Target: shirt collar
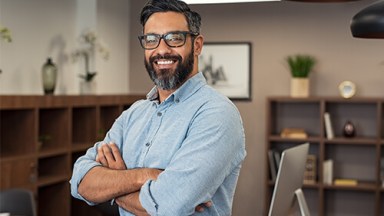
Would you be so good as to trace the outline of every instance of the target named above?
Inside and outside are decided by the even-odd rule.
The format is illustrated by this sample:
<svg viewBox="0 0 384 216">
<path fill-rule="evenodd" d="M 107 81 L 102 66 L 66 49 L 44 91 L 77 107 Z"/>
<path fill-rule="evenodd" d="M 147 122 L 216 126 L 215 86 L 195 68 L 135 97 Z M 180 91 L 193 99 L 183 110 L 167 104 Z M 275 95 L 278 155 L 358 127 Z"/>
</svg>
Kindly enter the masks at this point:
<svg viewBox="0 0 384 216">
<path fill-rule="evenodd" d="M 171 100 L 179 102 L 177 101 L 183 101 L 188 98 L 188 97 L 194 93 L 203 86 L 206 85 L 206 80 L 202 73 L 200 72 L 190 78 L 180 87 L 164 101 Z M 156 86 L 154 86 L 147 95 L 147 99 L 151 101 L 155 101 L 154 100 L 158 101 L 158 91 Z"/>
</svg>

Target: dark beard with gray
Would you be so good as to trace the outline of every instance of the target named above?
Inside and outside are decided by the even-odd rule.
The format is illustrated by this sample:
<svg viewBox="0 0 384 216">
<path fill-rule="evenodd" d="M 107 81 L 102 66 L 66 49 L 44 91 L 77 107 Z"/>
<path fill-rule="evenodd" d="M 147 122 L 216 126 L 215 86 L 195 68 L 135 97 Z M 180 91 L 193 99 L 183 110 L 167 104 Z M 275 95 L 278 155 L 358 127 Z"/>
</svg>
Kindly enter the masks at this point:
<svg viewBox="0 0 384 216">
<path fill-rule="evenodd" d="M 194 54 L 192 50 L 191 52 L 185 61 L 186 62 L 182 62 L 182 57 L 179 55 L 172 55 L 168 54 L 162 55 L 157 55 L 150 58 L 148 62 L 144 60 L 147 71 L 151 79 L 155 84 L 158 87 L 164 90 L 174 90 L 181 86 L 187 79 L 191 73 L 193 69 L 194 61 Z M 175 70 L 169 69 L 161 69 L 156 72 L 153 66 L 154 65 L 154 61 L 159 59 L 164 59 L 169 60 L 178 61 L 178 64 Z"/>
</svg>

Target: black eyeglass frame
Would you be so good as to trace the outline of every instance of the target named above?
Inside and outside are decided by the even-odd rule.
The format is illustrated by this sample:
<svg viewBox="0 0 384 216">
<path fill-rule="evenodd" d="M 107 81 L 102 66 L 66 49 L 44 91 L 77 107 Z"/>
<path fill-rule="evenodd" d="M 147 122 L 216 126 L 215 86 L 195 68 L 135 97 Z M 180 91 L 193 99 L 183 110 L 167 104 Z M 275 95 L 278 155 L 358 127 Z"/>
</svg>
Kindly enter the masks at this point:
<svg viewBox="0 0 384 216">
<path fill-rule="evenodd" d="M 174 48 L 180 47 L 185 45 L 187 36 L 187 34 L 192 35 L 190 36 L 195 37 L 199 35 L 200 34 L 196 32 L 186 31 L 173 31 L 161 35 L 159 34 L 153 34 L 139 35 L 138 37 L 141 47 L 146 50 L 151 50 L 156 49 L 160 44 L 162 38 L 167 45 L 168 46 Z M 184 37 L 185 38 L 183 44 L 176 46 L 175 46 L 168 44 L 167 40 L 164 38 L 170 34 L 182 34 Z M 157 39 L 158 37 L 158 42 L 156 46 L 152 48 L 146 48 L 143 44 L 144 37 L 149 36 L 147 35 L 151 35 L 156 37 Z"/>
</svg>

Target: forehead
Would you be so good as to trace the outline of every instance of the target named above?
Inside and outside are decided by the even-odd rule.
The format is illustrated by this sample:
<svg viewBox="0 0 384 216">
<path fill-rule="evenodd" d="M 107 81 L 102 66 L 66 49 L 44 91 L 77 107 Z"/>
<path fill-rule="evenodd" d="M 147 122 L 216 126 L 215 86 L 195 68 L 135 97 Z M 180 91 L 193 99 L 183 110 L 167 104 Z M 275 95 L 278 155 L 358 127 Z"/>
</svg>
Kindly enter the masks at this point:
<svg viewBox="0 0 384 216">
<path fill-rule="evenodd" d="M 175 12 L 159 12 L 152 14 L 147 21 L 144 27 L 144 34 L 151 33 L 163 34 L 172 31 L 188 31 L 188 23 L 184 14 Z"/>
</svg>

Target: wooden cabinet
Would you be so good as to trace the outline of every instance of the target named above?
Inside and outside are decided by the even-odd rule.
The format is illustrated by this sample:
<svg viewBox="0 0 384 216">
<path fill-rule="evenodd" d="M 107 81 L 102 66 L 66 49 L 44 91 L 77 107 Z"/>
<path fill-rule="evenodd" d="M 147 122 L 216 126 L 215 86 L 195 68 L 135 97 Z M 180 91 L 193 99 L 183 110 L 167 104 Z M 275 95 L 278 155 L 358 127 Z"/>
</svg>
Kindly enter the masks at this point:
<svg viewBox="0 0 384 216">
<path fill-rule="evenodd" d="M 265 215 L 268 211 L 275 182 L 271 181 L 270 169 L 268 161 L 268 151 L 273 150 L 280 152 L 287 148 L 306 142 L 310 143 L 309 154 L 316 155 L 316 182 L 312 184 L 304 184 L 303 189 L 310 210 L 313 215 L 384 215 L 384 191 L 381 178 L 380 161 L 384 156 L 384 98 L 355 98 L 347 99 L 328 97 L 305 98 L 271 97 L 267 99 L 266 146 L 266 190 Z M 323 183 L 323 162 L 330 159 L 333 161 L 333 179 L 352 179 L 357 180 L 357 185 L 347 186 L 343 185 L 327 184 Z M 305 130 L 308 138 L 283 138 L 280 134 L 284 128 L 300 128 Z M 324 112 L 330 114 L 334 138 L 328 139 L 325 130 Z M 350 120 L 355 127 L 356 136 L 349 138 L 345 137 L 343 133 L 344 124 Z"/>
<path fill-rule="evenodd" d="M 72 199 L 70 195 L 69 182 L 73 165 L 77 158 L 85 153 L 86 149 L 104 137 L 106 131 L 110 128 L 117 117 L 134 102 L 145 97 L 142 95 L 107 95 L 103 96 L 0 96 L 0 189 L 15 188 L 26 188 L 35 192 L 39 216 L 47 216 L 56 215 L 60 216 L 77 215 L 101 215 L 93 208 L 88 206 L 83 202 Z"/>
</svg>

